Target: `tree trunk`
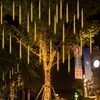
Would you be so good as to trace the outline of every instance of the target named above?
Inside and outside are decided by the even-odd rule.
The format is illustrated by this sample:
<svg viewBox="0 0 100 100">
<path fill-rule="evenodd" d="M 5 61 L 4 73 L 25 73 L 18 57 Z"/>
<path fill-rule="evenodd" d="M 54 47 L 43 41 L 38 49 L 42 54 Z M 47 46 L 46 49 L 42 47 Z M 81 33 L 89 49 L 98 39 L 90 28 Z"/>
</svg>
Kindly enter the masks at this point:
<svg viewBox="0 0 100 100">
<path fill-rule="evenodd" d="M 47 68 L 43 70 L 45 70 L 45 81 L 44 94 L 44 100 L 50 100 L 50 93 L 51 95 L 50 91 L 51 93 L 50 87 L 51 83 L 50 82 L 50 70 L 51 69 Z"/>
</svg>

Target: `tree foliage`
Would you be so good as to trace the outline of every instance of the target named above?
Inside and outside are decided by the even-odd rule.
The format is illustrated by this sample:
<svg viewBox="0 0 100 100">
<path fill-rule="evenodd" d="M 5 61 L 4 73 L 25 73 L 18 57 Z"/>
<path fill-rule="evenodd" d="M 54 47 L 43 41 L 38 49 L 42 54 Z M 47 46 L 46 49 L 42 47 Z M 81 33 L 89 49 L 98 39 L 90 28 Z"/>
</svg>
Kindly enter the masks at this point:
<svg viewBox="0 0 100 100">
<path fill-rule="evenodd" d="M 78 21 L 76 18 L 76 32 L 77 33 L 73 34 L 73 15 L 76 14 L 77 10 L 77 1 L 75 0 L 62 0 L 62 14 L 63 16 L 61 21 L 59 17 L 58 18 L 59 20 L 57 24 L 57 32 L 58 33 L 54 34 L 54 16 L 56 13 L 56 5 L 58 2 L 58 11 L 60 12 L 60 0 L 48 0 L 50 1 L 45 0 L 41 0 L 41 17 L 40 21 L 38 17 L 39 11 L 39 0 L 15 0 L 15 21 L 12 20 L 13 11 L 12 7 L 13 3 L 13 0 L 2 0 L 0 3 L 2 3 L 3 9 L 3 24 L 0 24 L 0 34 L 2 39 L 2 30 L 4 27 L 5 33 L 5 48 L 6 46 L 7 50 L 1 50 L 1 53 L 3 57 L 1 57 L 2 61 L 0 65 L 1 65 L 1 72 L 7 70 L 11 69 L 12 66 L 16 67 L 18 61 L 20 64 L 20 74 L 22 75 L 22 79 L 25 81 L 28 86 L 32 87 L 32 85 L 36 86 L 33 82 L 33 84 L 29 84 L 33 81 L 32 78 L 37 76 L 37 75 L 34 70 L 35 66 L 39 65 L 38 64 L 38 57 L 37 57 L 33 55 L 35 54 L 38 56 L 39 56 L 39 48 L 41 40 L 43 41 L 41 42 L 45 45 L 46 55 L 46 60 L 48 64 L 50 60 L 50 39 L 52 39 L 52 43 L 53 51 L 60 51 L 60 57 L 62 61 L 62 52 L 63 44 L 62 40 L 63 22 L 65 25 L 65 41 L 64 43 L 65 47 L 65 51 L 66 55 L 69 51 L 71 52 L 71 56 L 73 56 L 73 46 L 80 43 L 80 36 L 82 36 L 83 42 L 83 47 L 85 44 L 89 46 L 90 36 L 90 35 L 93 37 L 98 33 L 100 24 L 95 20 L 91 21 L 87 20 L 92 16 L 95 15 L 99 10 L 100 12 L 100 8 L 99 4 L 100 4 L 99 0 L 92 1 L 90 0 L 80 0 L 80 17 Z M 33 2 L 33 21 L 28 24 L 30 24 L 29 29 L 29 33 L 27 33 L 27 15 L 29 12 L 29 18 L 31 15 L 31 2 Z M 9 46 L 8 48 L 9 42 L 8 44 L 9 38 L 9 34 L 11 30 L 13 43 L 12 46 L 13 50 L 11 55 L 7 53 Z M 18 53 L 19 48 L 18 44 L 20 39 L 22 40 L 23 50 L 23 56 L 22 60 L 19 60 Z M 26 61 L 27 56 L 26 51 L 27 53 L 27 47 L 28 43 L 30 47 L 30 51 L 31 61 L 29 65 L 28 65 Z M 83 8 L 84 14 L 84 27 L 82 30 L 81 25 L 81 8 Z M 67 23 L 65 22 L 66 14 L 66 3 L 68 3 L 69 9 L 68 8 L 69 16 L 69 22 Z M 49 27 L 48 22 L 48 13 L 49 5 L 51 8 L 51 24 Z M 36 41 L 34 41 L 34 34 L 35 28 L 34 30 L 35 22 L 36 21 L 37 28 L 37 32 Z M 22 22 L 20 26 L 19 24 L 19 6 L 21 3 L 21 20 Z M 52 66 L 56 64 L 56 53 L 53 61 Z M 58 13 L 59 16 L 61 14 L 59 13 Z M 5 54 L 5 58 L 4 56 Z"/>
</svg>

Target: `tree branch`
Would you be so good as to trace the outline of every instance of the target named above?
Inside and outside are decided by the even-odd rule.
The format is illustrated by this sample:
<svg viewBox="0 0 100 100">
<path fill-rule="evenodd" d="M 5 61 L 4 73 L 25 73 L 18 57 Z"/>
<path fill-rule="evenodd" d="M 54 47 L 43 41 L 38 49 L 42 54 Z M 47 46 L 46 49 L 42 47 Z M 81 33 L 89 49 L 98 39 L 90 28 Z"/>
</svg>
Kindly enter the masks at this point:
<svg viewBox="0 0 100 100">
<path fill-rule="evenodd" d="M 28 50 L 30 51 L 39 57 L 40 57 L 40 55 L 36 53 L 36 52 L 31 49 Z M 22 41 L 21 43 L 24 47 L 28 49 L 28 45 L 27 47 Z M 11 35 L 18 41 L 20 41 L 15 35 Z M 43 60 L 42 56 L 41 59 Z"/>
</svg>

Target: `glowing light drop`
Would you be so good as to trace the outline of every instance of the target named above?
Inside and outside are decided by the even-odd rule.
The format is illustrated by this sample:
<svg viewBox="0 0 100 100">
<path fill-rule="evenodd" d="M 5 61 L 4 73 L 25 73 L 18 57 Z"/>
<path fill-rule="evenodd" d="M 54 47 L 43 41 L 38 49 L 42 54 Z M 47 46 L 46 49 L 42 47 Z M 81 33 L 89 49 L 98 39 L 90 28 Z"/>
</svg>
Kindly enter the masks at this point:
<svg viewBox="0 0 100 100">
<path fill-rule="evenodd" d="M 15 19 L 15 4 L 14 0 L 13 1 L 13 22 Z"/>
<path fill-rule="evenodd" d="M 81 28 L 83 28 L 83 9 L 82 7 L 81 14 Z"/>
<path fill-rule="evenodd" d="M 48 21 L 50 27 L 51 22 L 51 18 L 50 9 L 50 5 L 49 8 L 49 23 Z"/>
<path fill-rule="evenodd" d="M 19 64 L 17 64 L 17 73 L 19 73 Z"/>
<path fill-rule="evenodd" d="M 27 61 L 29 65 L 29 59 L 30 61 L 29 56 L 29 44 L 28 46 L 28 53 L 27 51 L 28 55 Z"/>
<path fill-rule="evenodd" d="M 39 0 L 39 19 L 41 19 L 41 0 Z"/>
<path fill-rule="evenodd" d="M 29 33 L 29 12 L 27 15 L 27 33 Z"/>
<path fill-rule="evenodd" d="M 64 49 L 64 43 L 63 45 L 63 65 L 65 61 Z"/>
<path fill-rule="evenodd" d="M 80 40 L 81 52 L 81 57 L 82 55 L 82 36 L 80 36 Z"/>
<path fill-rule="evenodd" d="M 57 71 L 59 71 L 59 51 L 57 51 Z"/>
<path fill-rule="evenodd" d="M 36 29 L 36 22 L 35 20 L 34 31 L 34 41 L 36 41 L 36 32 L 37 34 Z"/>
<path fill-rule="evenodd" d="M 77 0 L 77 20 L 79 20 L 79 0 Z"/>
<path fill-rule="evenodd" d="M 68 2 L 66 5 L 66 23 L 68 23 Z"/>
<path fill-rule="evenodd" d="M 60 0 L 60 19 L 62 19 L 62 0 Z"/>
<path fill-rule="evenodd" d="M 2 79 L 4 82 L 4 71 L 2 74 Z"/>
<path fill-rule="evenodd" d="M 19 6 L 19 24 L 21 24 L 21 3 Z"/>
<path fill-rule="evenodd" d="M 11 79 L 11 70 L 9 70 L 9 79 Z"/>
<path fill-rule="evenodd" d="M 2 8 L 2 1 L 1 3 L 1 25 L 3 23 L 3 19 Z"/>
<path fill-rule="evenodd" d="M 68 54 L 68 73 L 70 73 L 70 51 Z"/>
<path fill-rule="evenodd" d="M 41 43 L 40 41 L 39 52 L 40 56 L 39 57 L 39 61 L 41 64 Z"/>
<path fill-rule="evenodd" d="M 14 71 L 12 66 L 12 74 L 13 76 L 13 71 Z"/>
<path fill-rule="evenodd" d="M 22 58 L 22 54 L 21 45 L 21 38 L 20 40 L 20 49 L 19 53 L 20 59 Z"/>
<path fill-rule="evenodd" d="M 74 13 L 73 22 L 73 31 L 74 35 L 76 30 L 75 29 L 75 15 Z"/>
<path fill-rule="evenodd" d="M 10 46 L 9 51 L 11 55 L 12 48 L 12 44 L 11 37 L 11 32 L 10 35 L 10 39 L 9 48 Z"/>
<path fill-rule="evenodd" d="M 3 27 L 2 36 L 2 49 L 4 49 L 4 29 Z"/>
<path fill-rule="evenodd" d="M 90 55 L 92 52 L 92 41 L 91 43 L 92 39 L 91 34 L 90 36 Z"/>
<path fill-rule="evenodd" d="M 56 5 L 56 23 L 58 23 L 58 2 Z"/>
<path fill-rule="evenodd" d="M 56 15 L 54 15 L 54 34 L 56 34 Z"/>
<path fill-rule="evenodd" d="M 33 20 L 33 2 L 31 2 L 31 23 Z"/>
<path fill-rule="evenodd" d="M 52 40 L 50 38 L 50 60 L 52 56 Z"/>
</svg>

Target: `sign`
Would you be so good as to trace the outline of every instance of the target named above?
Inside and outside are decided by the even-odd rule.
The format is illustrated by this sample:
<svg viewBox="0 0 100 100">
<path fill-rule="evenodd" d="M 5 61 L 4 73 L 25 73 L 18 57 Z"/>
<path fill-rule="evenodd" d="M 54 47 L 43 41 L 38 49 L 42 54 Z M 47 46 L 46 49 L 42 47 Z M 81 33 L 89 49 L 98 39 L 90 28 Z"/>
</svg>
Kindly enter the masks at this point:
<svg viewBox="0 0 100 100">
<path fill-rule="evenodd" d="M 83 77 L 82 73 L 82 69 L 81 58 L 80 47 L 77 45 L 76 44 L 73 48 L 74 54 L 75 59 L 74 57 L 75 63 L 75 78 L 78 79 L 82 79 L 82 75 Z"/>
</svg>

